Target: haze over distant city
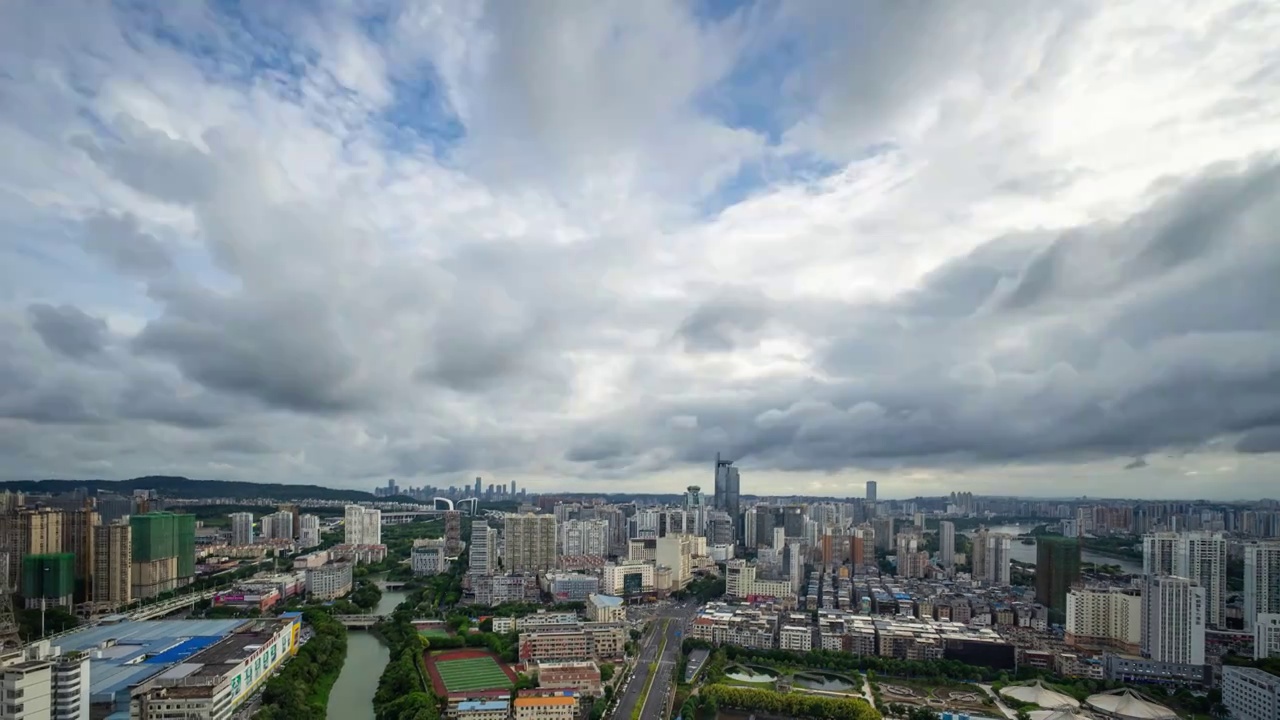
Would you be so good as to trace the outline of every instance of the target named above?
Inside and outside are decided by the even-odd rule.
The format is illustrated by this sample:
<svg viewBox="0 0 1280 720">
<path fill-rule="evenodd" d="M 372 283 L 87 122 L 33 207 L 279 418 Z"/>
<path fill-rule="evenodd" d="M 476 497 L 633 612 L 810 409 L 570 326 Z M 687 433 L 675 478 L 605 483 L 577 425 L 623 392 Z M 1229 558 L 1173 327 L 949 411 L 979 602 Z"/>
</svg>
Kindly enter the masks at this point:
<svg viewBox="0 0 1280 720">
<path fill-rule="evenodd" d="M 939 3 L 925 13 L 900 3 L 646 2 L 71 3 L 18 0 L 0 9 L 0 480 L 174 475 L 371 489 L 394 477 L 402 485 L 516 481 L 529 491 L 672 492 L 710 482 L 716 452 L 737 461 L 744 494 L 858 495 L 875 478 L 885 499 L 950 493 L 1217 499 L 1273 497 L 1280 473 L 1280 78 L 1275 57 L 1280 5 L 1266 2 Z"/>
</svg>

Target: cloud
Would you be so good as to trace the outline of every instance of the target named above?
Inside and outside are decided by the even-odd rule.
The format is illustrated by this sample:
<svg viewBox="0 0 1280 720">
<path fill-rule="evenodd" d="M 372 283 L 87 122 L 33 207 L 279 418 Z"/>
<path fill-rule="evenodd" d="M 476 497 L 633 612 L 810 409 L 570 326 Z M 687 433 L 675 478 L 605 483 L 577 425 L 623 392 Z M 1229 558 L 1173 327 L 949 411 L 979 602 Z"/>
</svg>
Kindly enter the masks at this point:
<svg viewBox="0 0 1280 720">
<path fill-rule="evenodd" d="M 710 8 L 663 0 L 641 3 L 431 3 L 95 6 L 69 16 L 46 3 L 18 2 L 0 10 L 0 270 L 0 434 L 13 476 L 180 474 L 364 486 L 387 477 L 446 486 L 490 474 L 538 488 L 671 490 L 702 481 L 715 452 L 738 458 L 749 484 L 844 492 L 872 472 L 905 495 L 966 488 L 1052 495 L 1067 477 L 1081 494 L 1163 492 L 1123 471 L 1141 457 L 1170 493 L 1189 490 L 1186 472 L 1214 473 L 1223 498 L 1262 493 L 1275 465 L 1273 430 L 1280 421 L 1279 247 L 1279 80 L 1270 57 L 1280 13 L 1268 4 L 1224 0 L 1181 7 L 1098 1 L 1048 7 L 1001 2 L 964 10 L 872 2 L 795 8 L 765 1 Z"/>
<path fill-rule="evenodd" d="M 28 312 L 32 326 L 48 348 L 73 359 L 79 360 L 102 351 L 107 339 L 108 329 L 106 322 L 85 313 L 80 309 L 70 305 L 55 306 L 39 303 L 28 306 Z"/>
</svg>

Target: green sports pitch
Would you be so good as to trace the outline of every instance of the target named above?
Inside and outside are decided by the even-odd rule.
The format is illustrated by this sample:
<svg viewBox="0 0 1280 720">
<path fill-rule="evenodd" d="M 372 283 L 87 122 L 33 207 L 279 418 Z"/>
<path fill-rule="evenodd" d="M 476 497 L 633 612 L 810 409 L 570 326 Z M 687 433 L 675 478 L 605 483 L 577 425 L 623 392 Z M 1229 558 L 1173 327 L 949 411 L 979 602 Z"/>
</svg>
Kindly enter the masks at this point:
<svg viewBox="0 0 1280 720">
<path fill-rule="evenodd" d="M 509 689 L 514 686 L 507 674 L 492 657 L 473 658 L 441 661 L 436 662 L 436 668 L 449 693 L 493 689 Z"/>
</svg>

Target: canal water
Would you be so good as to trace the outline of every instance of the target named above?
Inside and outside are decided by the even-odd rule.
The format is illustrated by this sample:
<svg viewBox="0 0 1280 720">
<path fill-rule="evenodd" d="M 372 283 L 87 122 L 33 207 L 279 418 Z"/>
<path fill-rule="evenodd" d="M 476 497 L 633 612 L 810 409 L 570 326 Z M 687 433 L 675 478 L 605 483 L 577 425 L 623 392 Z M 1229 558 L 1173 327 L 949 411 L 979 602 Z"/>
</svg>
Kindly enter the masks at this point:
<svg viewBox="0 0 1280 720">
<path fill-rule="evenodd" d="M 987 528 L 992 532 L 1014 535 L 1010 548 L 1010 556 L 1012 560 L 1032 565 L 1036 564 L 1036 547 L 1034 543 L 1029 545 L 1023 544 L 1021 539 L 1017 535 L 1031 532 L 1034 526 L 1030 525 L 1003 525 Z M 1109 556 L 1082 549 L 1081 556 L 1082 561 L 1090 563 L 1116 565 L 1125 573 L 1138 574 L 1142 573 L 1142 562 L 1134 560 Z M 972 531 L 965 531 L 966 535 L 972 536 Z"/>
<path fill-rule="evenodd" d="M 371 633 L 361 630 L 350 630 L 347 637 L 348 643 L 347 655 L 340 674 L 330 694 L 327 711 L 327 720 L 374 720 L 373 699 L 379 679 L 389 660 L 389 650 Z M 390 614 L 409 594 L 403 591 L 384 591 L 375 610 L 375 614 Z"/>
</svg>

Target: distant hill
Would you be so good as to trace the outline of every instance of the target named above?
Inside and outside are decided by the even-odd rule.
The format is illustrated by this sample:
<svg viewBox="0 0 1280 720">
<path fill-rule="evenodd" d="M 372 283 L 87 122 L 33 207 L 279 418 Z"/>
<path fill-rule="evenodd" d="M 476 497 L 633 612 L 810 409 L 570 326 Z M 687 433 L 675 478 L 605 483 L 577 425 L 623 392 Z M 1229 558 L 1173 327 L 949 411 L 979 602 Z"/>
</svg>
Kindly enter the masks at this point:
<svg viewBox="0 0 1280 720">
<path fill-rule="evenodd" d="M 68 480 L 58 479 L 0 482 L 0 491 L 55 494 L 71 492 L 77 488 L 85 488 L 97 492 L 111 492 L 128 495 L 139 489 L 153 490 L 163 497 L 176 498 L 235 498 L 242 499 L 261 498 L 283 500 L 306 498 L 326 500 L 353 501 L 369 501 L 375 498 L 370 492 L 329 488 L 314 485 L 302 485 L 211 480 L 198 480 L 177 476 L 146 476 L 125 480 Z"/>
</svg>

